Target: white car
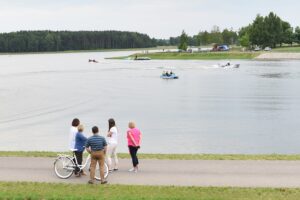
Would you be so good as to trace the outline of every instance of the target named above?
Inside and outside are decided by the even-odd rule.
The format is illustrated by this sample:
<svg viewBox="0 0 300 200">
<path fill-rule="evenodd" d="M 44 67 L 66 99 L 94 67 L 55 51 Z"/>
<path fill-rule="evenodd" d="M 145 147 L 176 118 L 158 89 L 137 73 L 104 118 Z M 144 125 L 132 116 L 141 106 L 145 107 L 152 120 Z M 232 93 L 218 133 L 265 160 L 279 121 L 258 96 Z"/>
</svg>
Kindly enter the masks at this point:
<svg viewBox="0 0 300 200">
<path fill-rule="evenodd" d="M 260 51 L 262 49 L 260 47 L 256 47 L 255 46 L 254 51 Z"/>
<path fill-rule="evenodd" d="M 264 51 L 270 51 L 273 50 L 269 47 L 265 47 Z"/>
</svg>

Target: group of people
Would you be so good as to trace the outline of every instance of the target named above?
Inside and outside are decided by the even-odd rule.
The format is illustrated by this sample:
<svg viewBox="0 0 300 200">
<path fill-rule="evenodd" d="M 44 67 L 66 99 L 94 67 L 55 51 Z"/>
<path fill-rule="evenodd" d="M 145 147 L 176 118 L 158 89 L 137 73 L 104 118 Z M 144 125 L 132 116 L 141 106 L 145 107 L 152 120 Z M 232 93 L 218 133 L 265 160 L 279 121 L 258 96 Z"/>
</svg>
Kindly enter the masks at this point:
<svg viewBox="0 0 300 200">
<path fill-rule="evenodd" d="M 165 76 L 172 76 L 174 73 L 173 74 L 172 69 L 169 73 L 169 71 L 163 71 L 162 75 Z"/>
<path fill-rule="evenodd" d="M 92 131 L 93 135 L 87 138 L 84 134 L 84 128 L 83 124 L 81 124 L 79 119 L 75 118 L 72 122 L 72 125 L 70 131 L 70 148 L 74 153 L 76 157 L 78 165 L 82 165 L 83 155 L 84 150 L 91 154 L 90 177 L 89 184 L 94 184 L 95 171 L 97 163 L 99 164 L 100 168 L 100 172 L 101 184 L 105 184 L 108 182 L 104 178 L 104 164 L 106 160 L 110 173 L 118 170 L 118 160 L 117 151 L 119 132 L 114 119 L 108 119 L 108 130 L 105 138 L 99 134 L 99 128 L 96 126 L 92 127 Z M 139 129 L 135 127 L 135 123 L 130 121 L 128 125 L 127 136 L 127 141 L 129 152 L 131 156 L 132 160 L 133 168 L 129 169 L 130 172 L 138 172 L 138 166 L 139 162 L 138 160 L 137 153 L 141 143 L 141 133 Z M 86 175 L 86 173 L 77 166 L 75 170 L 75 174 L 78 178 L 82 175 Z M 114 160 L 114 166 L 113 164 L 112 160 Z"/>
</svg>

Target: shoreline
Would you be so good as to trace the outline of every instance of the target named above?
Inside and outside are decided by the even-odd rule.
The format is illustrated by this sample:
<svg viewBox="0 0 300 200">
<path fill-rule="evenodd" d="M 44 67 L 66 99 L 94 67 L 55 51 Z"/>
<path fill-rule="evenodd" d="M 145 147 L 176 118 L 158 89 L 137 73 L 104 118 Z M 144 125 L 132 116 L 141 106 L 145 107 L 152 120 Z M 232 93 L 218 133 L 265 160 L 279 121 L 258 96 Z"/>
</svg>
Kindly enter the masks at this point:
<svg viewBox="0 0 300 200">
<path fill-rule="evenodd" d="M 256 57 L 255 60 L 264 61 L 272 61 L 289 60 L 300 60 L 300 53 L 282 52 L 271 52 L 267 53 L 263 53 Z"/>
<path fill-rule="evenodd" d="M 139 153 L 138 155 L 140 159 L 147 159 L 170 160 L 280 160 L 293 161 L 300 160 L 300 154 L 157 154 L 143 153 Z M 39 151 L 0 151 L 0 157 L 45 157 L 43 158 L 52 157 L 57 157 L 58 154 L 71 154 L 71 152 L 59 152 Z M 127 153 L 118 153 L 118 157 L 122 159 L 123 158 L 130 158 L 130 155 Z"/>
</svg>

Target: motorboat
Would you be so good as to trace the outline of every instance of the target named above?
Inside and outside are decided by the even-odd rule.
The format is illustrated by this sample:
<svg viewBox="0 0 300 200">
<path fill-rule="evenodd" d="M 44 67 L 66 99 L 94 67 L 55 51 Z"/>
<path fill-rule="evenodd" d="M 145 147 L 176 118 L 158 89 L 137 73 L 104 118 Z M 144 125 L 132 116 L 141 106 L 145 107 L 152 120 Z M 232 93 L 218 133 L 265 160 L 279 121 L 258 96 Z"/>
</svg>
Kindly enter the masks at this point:
<svg viewBox="0 0 300 200">
<path fill-rule="evenodd" d="M 135 57 L 134 60 L 151 60 L 151 58 L 147 57 Z"/>
<path fill-rule="evenodd" d="M 240 64 L 235 64 L 228 63 L 224 64 L 220 64 L 217 66 L 224 68 L 239 68 L 240 66 Z"/>
<path fill-rule="evenodd" d="M 165 74 L 161 75 L 160 78 L 165 79 L 178 79 L 179 77 L 173 73 L 169 75 Z"/>
</svg>

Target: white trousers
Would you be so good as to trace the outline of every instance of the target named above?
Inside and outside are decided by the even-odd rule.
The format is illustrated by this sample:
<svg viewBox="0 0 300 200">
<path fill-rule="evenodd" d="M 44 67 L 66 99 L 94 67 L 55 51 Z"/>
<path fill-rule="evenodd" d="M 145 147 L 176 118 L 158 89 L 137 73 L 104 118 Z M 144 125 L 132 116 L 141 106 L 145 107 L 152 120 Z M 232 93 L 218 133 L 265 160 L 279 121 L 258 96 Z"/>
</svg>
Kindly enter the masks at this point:
<svg viewBox="0 0 300 200">
<path fill-rule="evenodd" d="M 117 150 L 117 144 L 108 144 L 106 156 L 108 166 L 109 170 L 118 169 L 118 160 L 117 153 L 116 148 Z M 112 157 L 114 161 L 114 166 L 113 168 L 112 161 Z"/>
</svg>

